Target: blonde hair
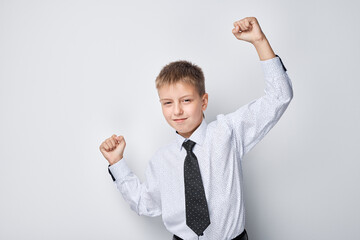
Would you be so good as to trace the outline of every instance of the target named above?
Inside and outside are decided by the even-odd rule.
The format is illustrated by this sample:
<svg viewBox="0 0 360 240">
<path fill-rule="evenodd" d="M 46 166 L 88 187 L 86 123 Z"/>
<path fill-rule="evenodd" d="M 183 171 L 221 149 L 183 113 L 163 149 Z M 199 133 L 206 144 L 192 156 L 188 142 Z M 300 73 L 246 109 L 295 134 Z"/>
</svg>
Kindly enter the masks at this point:
<svg viewBox="0 0 360 240">
<path fill-rule="evenodd" d="M 205 80 L 203 72 L 201 68 L 194 64 L 190 62 L 183 60 L 172 62 L 163 67 L 156 79 L 155 84 L 156 82 L 156 88 L 158 89 L 165 85 L 175 84 L 180 81 L 183 82 L 188 83 L 194 86 L 200 97 L 202 97 L 205 92 Z"/>
</svg>

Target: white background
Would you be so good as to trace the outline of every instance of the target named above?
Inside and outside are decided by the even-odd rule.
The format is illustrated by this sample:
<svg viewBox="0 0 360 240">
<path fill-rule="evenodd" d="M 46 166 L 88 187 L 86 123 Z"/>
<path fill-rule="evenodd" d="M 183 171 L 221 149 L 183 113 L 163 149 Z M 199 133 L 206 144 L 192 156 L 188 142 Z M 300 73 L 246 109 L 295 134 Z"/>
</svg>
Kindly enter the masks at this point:
<svg viewBox="0 0 360 240">
<path fill-rule="evenodd" d="M 256 16 L 275 53 L 282 58 L 293 84 L 294 98 L 278 123 L 268 134 L 244 159 L 244 175 L 246 218 L 246 228 L 251 240 L 360 239 L 360 180 L 359 145 L 360 123 L 359 70 L 360 43 L 358 6 L 356 1 L 264 1 L 144 1 L 0 1 L 0 239 L 171 239 L 172 234 L 163 226 L 161 217 L 153 218 L 139 216 L 131 210 L 114 185 L 107 171 L 108 164 L 99 151 L 99 144 L 114 133 L 124 135 L 127 142 L 125 154 L 129 166 L 143 182 L 145 168 L 152 154 L 161 146 L 174 138 L 174 131 L 163 118 L 155 86 L 155 79 L 162 67 L 171 61 L 186 59 L 202 67 L 206 80 L 206 90 L 209 94 L 209 106 L 205 113 L 208 123 L 214 120 L 217 114 L 231 112 L 264 94 L 263 74 L 255 48 L 249 43 L 237 40 L 231 32 L 234 21 L 250 16 Z"/>
</svg>

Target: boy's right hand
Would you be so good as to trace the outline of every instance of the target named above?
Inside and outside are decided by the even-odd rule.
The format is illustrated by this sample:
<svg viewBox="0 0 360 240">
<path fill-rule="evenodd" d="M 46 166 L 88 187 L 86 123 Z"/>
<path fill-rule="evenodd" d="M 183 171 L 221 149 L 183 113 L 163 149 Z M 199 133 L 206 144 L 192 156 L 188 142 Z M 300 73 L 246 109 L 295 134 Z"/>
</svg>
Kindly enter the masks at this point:
<svg viewBox="0 0 360 240">
<path fill-rule="evenodd" d="M 104 157 L 106 158 L 110 165 L 112 165 L 117 162 L 121 160 L 123 157 L 123 155 L 126 144 L 125 140 L 123 136 L 117 136 L 114 134 L 109 138 L 107 139 L 103 142 L 102 143 L 99 148 Z"/>
</svg>

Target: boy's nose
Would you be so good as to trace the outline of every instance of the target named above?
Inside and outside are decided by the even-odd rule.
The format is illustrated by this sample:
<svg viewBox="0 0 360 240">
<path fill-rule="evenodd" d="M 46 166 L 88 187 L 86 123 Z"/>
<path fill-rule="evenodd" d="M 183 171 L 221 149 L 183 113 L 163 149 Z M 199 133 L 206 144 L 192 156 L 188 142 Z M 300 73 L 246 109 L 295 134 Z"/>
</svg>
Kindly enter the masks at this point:
<svg viewBox="0 0 360 240">
<path fill-rule="evenodd" d="M 182 108 L 181 108 L 180 104 L 175 104 L 174 114 L 177 115 L 181 115 L 183 112 Z"/>
</svg>

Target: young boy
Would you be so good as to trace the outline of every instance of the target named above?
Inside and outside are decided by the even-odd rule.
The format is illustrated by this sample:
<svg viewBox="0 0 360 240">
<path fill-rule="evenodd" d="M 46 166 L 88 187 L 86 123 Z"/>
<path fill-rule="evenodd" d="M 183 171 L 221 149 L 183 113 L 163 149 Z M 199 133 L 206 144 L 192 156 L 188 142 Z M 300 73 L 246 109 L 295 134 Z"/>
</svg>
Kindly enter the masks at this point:
<svg viewBox="0 0 360 240">
<path fill-rule="evenodd" d="M 166 120 L 176 131 L 175 140 L 157 151 L 150 161 L 146 169 L 146 181 L 142 184 L 138 178 L 129 168 L 123 158 L 124 149 L 126 145 L 124 137 L 113 135 L 104 141 L 100 146 L 100 151 L 109 163 L 109 171 L 118 189 L 130 206 L 138 215 L 155 216 L 161 215 L 165 226 L 170 232 L 174 234 L 173 239 L 207 239 L 211 240 L 234 239 L 248 239 L 245 227 L 245 215 L 242 180 L 242 159 L 269 131 L 278 121 L 288 106 L 293 96 L 292 85 L 285 68 L 280 59 L 273 51 L 256 18 L 248 17 L 234 23 L 234 28 L 232 32 L 237 39 L 252 43 L 257 50 L 264 73 L 266 82 L 265 95 L 251 102 L 232 113 L 217 115 L 216 120 L 207 124 L 202 113 L 207 109 L 208 95 L 205 91 L 203 71 L 198 67 L 186 61 L 173 62 L 165 66 L 161 71 L 156 80 L 156 84 L 163 114 Z"/>
</svg>

